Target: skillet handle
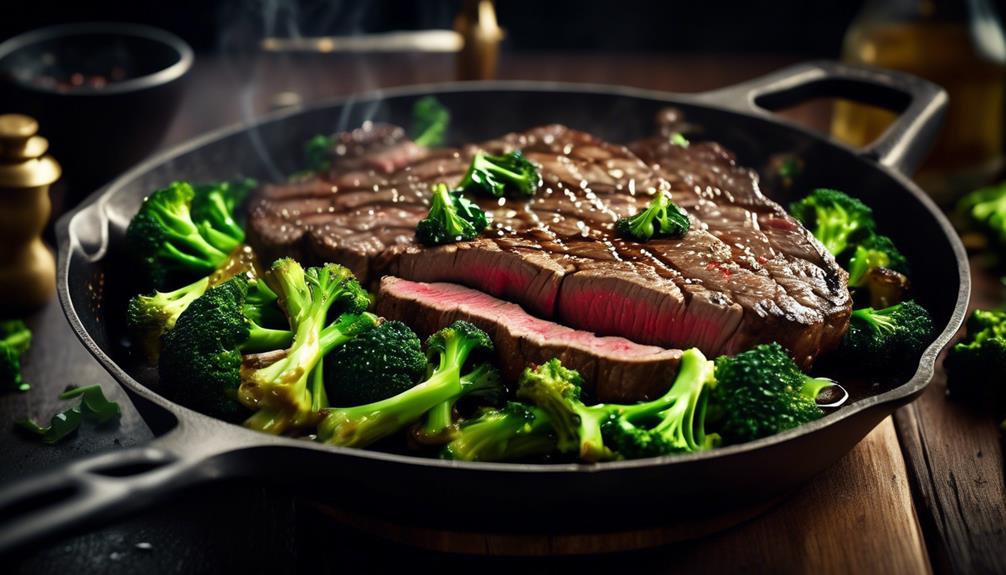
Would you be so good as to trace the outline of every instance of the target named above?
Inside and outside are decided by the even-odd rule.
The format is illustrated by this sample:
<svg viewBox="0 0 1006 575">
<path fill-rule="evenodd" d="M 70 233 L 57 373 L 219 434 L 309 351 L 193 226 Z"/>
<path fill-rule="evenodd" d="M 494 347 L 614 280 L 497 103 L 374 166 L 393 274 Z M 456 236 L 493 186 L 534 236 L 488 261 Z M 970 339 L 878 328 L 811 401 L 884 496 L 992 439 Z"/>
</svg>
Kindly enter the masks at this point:
<svg viewBox="0 0 1006 575">
<path fill-rule="evenodd" d="M 792 66 L 753 80 L 703 94 L 698 98 L 705 103 L 747 114 L 769 115 L 771 111 L 795 105 L 815 98 L 836 97 L 878 106 L 899 113 L 897 119 L 878 139 L 860 150 L 861 154 L 883 165 L 908 175 L 914 172 L 926 157 L 939 132 L 948 102 L 947 94 L 941 87 L 912 75 L 884 69 L 826 61 L 819 61 Z"/>
<path fill-rule="evenodd" d="M 20 480 L 0 490 L 0 557 L 57 536 L 109 521 L 145 507 L 183 487 L 205 480 L 212 476 L 205 468 L 206 459 L 182 457 L 165 448 L 148 446 L 102 453 L 79 460 L 64 467 Z"/>
</svg>

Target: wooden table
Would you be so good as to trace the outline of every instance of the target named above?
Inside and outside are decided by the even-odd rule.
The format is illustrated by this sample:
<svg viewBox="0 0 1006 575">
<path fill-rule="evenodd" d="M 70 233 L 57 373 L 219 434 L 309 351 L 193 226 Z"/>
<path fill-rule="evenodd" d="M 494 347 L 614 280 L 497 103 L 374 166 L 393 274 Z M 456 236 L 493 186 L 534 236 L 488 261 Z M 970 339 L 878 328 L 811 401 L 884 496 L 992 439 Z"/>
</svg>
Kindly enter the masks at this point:
<svg viewBox="0 0 1006 575">
<path fill-rule="evenodd" d="M 847 456 L 767 515 L 712 536 L 648 551 L 589 558 L 517 560 L 446 556 L 392 544 L 325 520 L 282 489 L 232 482 L 210 486 L 124 522 L 56 543 L 17 562 L 14 572 L 126 573 L 227 572 L 243 569 L 255 572 L 326 572 L 383 571 L 405 562 L 418 572 L 439 568 L 490 571 L 550 572 L 564 567 L 597 571 L 632 567 L 642 572 L 682 572 L 849 573 L 1006 572 L 1006 492 L 999 432 L 992 421 L 946 401 L 941 373 L 923 397 L 881 424 Z M 210 129 L 263 113 L 278 92 L 295 91 L 306 102 L 363 89 L 452 79 L 452 60 L 439 56 L 273 60 L 229 56 L 199 59 L 180 115 L 165 139 L 168 146 Z M 0 433 L 0 480 L 13 479 L 91 452 L 144 443 L 152 436 L 123 393 L 75 339 L 56 302 L 29 318 L 37 339 L 27 361 L 26 378 L 34 384 L 30 393 L 0 396 L 0 418 L 5 421 L 27 414 L 46 417 L 56 409 L 53 399 L 66 384 L 99 384 L 125 407 L 120 426 L 110 430 L 83 430 L 77 437 L 53 447 L 39 446 L 13 433 Z M 549 55 L 505 55 L 500 64 L 500 78 L 612 83 L 674 91 L 702 91 L 753 77 L 791 62 L 785 58 L 738 56 Z M 975 302 L 988 306 L 1001 295 L 992 276 L 978 273 Z M 806 106 L 790 113 L 796 118 L 824 126 L 819 107 Z"/>
</svg>

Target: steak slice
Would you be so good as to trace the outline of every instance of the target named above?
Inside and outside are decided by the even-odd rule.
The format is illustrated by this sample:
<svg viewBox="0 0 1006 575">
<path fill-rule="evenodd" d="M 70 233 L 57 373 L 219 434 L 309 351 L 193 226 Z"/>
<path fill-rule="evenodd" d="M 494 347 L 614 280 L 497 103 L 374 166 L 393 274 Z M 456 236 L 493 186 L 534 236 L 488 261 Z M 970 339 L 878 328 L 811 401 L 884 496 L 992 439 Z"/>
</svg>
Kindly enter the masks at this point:
<svg viewBox="0 0 1006 575">
<path fill-rule="evenodd" d="M 603 337 L 532 316 L 515 304 L 492 297 L 484 292 L 449 283 L 422 283 L 386 276 L 381 279 L 376 311 L 380 315 L 405 322 L 425 337 L 456 320 L 467 320 L 487 332 L 495 343 L 495 352 L 508 382 L 516 382 L 524 368 L 557 357 L 567 366 L 580 371 L 589 387 L 585 390 L 599 402 L 633 402 L 659 397 L 672 382 L 682 352 L 634 343 L 621 337 Z"/>
<path fill-rule="evenodd" d="M 754 172 L 737 166 L 728 151 L 714 144 L 694 144 L 681 152 L 660 146 L 666 139 L 635 146 L 646 162 L 630 149 L 554 124 L 465 148 L 435 150 L 388 174 L 372 168 L 336 169 L 328 178 L 266 187 L 252 208 L 249 235 L 254 245 L 268 256 L 285 254 L 344 263 L 361 277 L 396 276 L 416 281 L 459 283 L 518 304 L 537 316 L 600 335 L 623 336 L 635 342 L 669 348 L 698 347 L 708 355 L 732 354 L 759 343 L 777 341 L 789 349 L 800 364 L 808 367 L 818 354 L 837 345 L 847 325 L 851 305 L 844 272 L 806 230 L 760 192 Z M 438 181 L 457 184 L 478 149 L 495 153 L 519 148 L 540 167 L 544 183 L 534 199 L 518 201 L 478 198 L 492 218 L 491 228 L 476 240 L 432 248 L 414 242 L 414 226 L 427 212 L 430 185 Z M 624 240 L 613 233 L 615 220 L 639 212 L 659 189 L 670 189 L 674 200 L 689 212 L 693 228 L 681 239 L 657 239 L 642 243 Z"/>
</svg>

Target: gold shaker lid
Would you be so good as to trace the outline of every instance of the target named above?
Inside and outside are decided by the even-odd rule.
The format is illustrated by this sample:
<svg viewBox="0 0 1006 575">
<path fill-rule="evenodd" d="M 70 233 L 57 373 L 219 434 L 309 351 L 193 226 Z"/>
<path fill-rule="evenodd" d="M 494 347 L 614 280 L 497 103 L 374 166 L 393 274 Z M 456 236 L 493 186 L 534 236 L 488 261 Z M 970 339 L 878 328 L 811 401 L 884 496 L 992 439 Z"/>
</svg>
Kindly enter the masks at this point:
<svg viewBox="0 0 1006 575">
<path fill-rule="evenodd" d="M 50 185 L 60 177 L 61 169 L 57 162 L 50 156 L 45 155 L 48 148 L 48 140 L 37 135 L 39 124 L 31 117 L 19 114 L 0 115 L 0 188 L 16 189 L 21 188 L 31 188 Z"/>
</svg>

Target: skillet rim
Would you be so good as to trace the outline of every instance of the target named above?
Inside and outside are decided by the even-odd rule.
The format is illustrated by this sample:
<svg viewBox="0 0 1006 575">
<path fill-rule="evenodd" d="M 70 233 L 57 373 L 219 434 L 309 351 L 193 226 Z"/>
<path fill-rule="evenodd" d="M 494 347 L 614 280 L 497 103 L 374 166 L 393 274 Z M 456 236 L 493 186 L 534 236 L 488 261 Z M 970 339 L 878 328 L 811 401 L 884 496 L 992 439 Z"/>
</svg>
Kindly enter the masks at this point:
<svg viewBox="0 0 1006 575">
<path fill-rule="evenodd" d="M 952 225 L 935 203 L 904 174 L 864 155 L 861 151 L 781 117 L 755 110 L 742 112 L 724 105 L 704 101 L 703 94 L 712 93 L 682 94 L 639 88 L 590 83 L 508 80 L 429 83 L 371 90 L 268 113 L 246 123 L 237 123 L 202 134 L 154 155 L 125 172 L 87 197 L 71 211 L 61 216 L 56 225 L 58 254 L 57 269 L 57 288 L 60 304 L 74 332 L 85 347 L 120 384 L 173 415 L 178 420 L 174 428 L 154 438 L 153 443 L 192 427 L 223 426 L 241 438 L 237 445 L 227 445 L 220 453 L 270 446 L 292 447 L 390 463 L 476 471 L 535 473 L 593 473 L 681 464 L 738 456 L 779 445 L 817 432 L 874 409 L 889 405 L 894 409 L 920 395 L 933 379 L 937 358 L 963 324 L 971 291 L 970 267 L 965 249 Z M 69 292 L 69 272 L 72 256 L 85 257 L 93 264 L 104 257 L 108 240 L 105 203 L 133 179 L 173 159 L 235 134 L 252 131 L 261 126 L 320 109 L 398 97 L 413 97 L 448 92 L 502 92 L 506 91 L 555 92 L 617 96 L 704 108 L 718 114 L 742 116 L 796 132 L 800 136 L 837 149 L 894 179 L 935 219 L 956 258 L 959 286 L 954 309 L 947 324 L 920 356 L 918 368 L 909 380 L 883 393 L 858 400 L 813 422 L 759 440 L 697 453 L 591 464 L 575 463 L 517 463 L 452 461 L 433 458 L 327 445 L 301 439 L 268 435 L 208 416 L 171 401 L 137 381 L 100 348 L 82 324 Z M 85 256 L 74 249 L 79 243 L 71 224 L 87 210 L 96 210 L 102 227 L 102 245 L 93 255 Z"/>
</svg>

